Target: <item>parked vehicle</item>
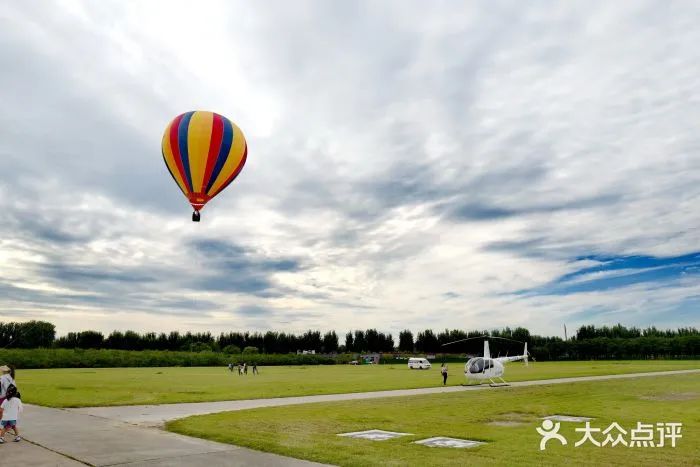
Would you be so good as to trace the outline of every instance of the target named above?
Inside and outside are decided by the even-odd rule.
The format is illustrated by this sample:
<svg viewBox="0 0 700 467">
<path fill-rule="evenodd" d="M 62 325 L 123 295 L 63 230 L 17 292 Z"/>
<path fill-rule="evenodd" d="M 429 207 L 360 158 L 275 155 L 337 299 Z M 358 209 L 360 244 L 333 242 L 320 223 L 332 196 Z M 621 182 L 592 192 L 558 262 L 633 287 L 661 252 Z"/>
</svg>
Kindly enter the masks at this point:
<svg viewBox="0 0 700 467">
<path fill-rule="evenodd" d="M 430 369 L 431 367 L 431 363 L 425 358 L 409 358 L 408 363 L 408 368 L 411 369 Z"/>
</svg>

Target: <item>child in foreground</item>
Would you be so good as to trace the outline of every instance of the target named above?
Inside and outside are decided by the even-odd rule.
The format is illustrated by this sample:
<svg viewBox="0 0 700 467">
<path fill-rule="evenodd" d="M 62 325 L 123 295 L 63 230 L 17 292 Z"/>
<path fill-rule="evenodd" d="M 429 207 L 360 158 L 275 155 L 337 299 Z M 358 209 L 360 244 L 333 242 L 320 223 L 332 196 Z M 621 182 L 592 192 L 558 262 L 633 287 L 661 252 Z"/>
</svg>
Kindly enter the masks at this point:
<svg viewBox="0 0 700 467">
<path fill-rule="evenodd" d="M 18 417 L 23 409 L 22 401 L 17 396 L 17 387 L 11 384 L 7 389 L 6 398 L 0 405 L 1 420 L 0 439 L 0 444 L 4 444 L 4 435 L 12 428 L 15 434 L 14 442 L 19 442 L 21 438 L 18 431 L 17 424 Z"/>
</svg>

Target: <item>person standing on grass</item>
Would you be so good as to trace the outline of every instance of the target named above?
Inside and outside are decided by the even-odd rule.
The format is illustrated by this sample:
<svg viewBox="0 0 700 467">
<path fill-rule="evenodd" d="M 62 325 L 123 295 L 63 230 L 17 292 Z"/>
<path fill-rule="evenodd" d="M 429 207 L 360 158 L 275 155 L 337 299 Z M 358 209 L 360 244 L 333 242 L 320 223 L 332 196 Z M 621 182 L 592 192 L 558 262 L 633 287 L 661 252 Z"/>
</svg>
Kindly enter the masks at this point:
<svg viewBox="0 0 700 467">
<path fill-rule="evenodd" d="M 257 367 L 257 363 L 255 361 L 252 366 L 252 371 L 254 376 L 255 375 L 259 374 L 258 371 Z"/>
<path fill-rule="evenodd" d="M 6 391 L 6 398 L 0 405 L 1 420 L 0 423 L 0 444 L 5 443 L 4 436 L 10 429 L 13 429 L 15 436 L 14 441 L 18 442 L 21 440 L 17 426 L 17 422 L 19 415 L 23 410 L 23 406 L 21 401 L 17 395 L 17 387 L 11 384 Z"/>
<path fill-rule="evenodd" d="M 243 365 L 243 371 L 246 376 L 248 372 L 248 370 L 247 363 L 244 362 Z"/>
<path fill-rule="evenodd" d="M 14 367 L 10 367 L 6 365 L 2 365 L 0 368 L 1 377 L 0 375 L 0 404 L 3 402 L 6 396 L 7 389 L 12 385 L 16 385 L 14 379 Z"/>
<path fill-rule="evenodd" d="M 443 379 L 443 385 L 446 385 L 446 383 L 448 375 L 448 370 L 447 366 L 443 364 L 441 368 L 441 372 Z"/>
</svg>

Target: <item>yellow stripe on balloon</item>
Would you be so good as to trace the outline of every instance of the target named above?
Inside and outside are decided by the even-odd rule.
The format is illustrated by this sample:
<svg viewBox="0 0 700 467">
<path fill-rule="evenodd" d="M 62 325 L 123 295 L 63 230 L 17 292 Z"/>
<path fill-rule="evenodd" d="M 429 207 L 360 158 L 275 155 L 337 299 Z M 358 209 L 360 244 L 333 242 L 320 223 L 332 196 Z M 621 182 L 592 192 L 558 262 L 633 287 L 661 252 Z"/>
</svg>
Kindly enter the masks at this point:
<svg viewBox="0 0 700 467">
<path fill-rule="evenodd" d="M 230 149 L 223 167 L 216 180 L 208 192 L 209 195 L 216 192 L 228 179 L 239 165 L 244 155 L 246 143 L 243 133 L 237 125 L 231 122 L 234 132 L 233 143 Z"/>
<path fill-rule="evenodd" d="M 172 123 L 171 122 L 165 131 L 162 142 L 163 155 L 167 166 L 174 178 L 176 182 L 185 195 L 188 191 L 175 162 L 174 156 L 170 142 L 170 134 Z"/>
<path fill-rule="evenodd" d="M 202 193 L 202 188 L 204 175 L 210 143 L 213 123 L 213 115 L 211 112 L 195 111 L 189 123 L 188 134 L 188 154 L 190 171 L 194 193 Z"/>
</svg>

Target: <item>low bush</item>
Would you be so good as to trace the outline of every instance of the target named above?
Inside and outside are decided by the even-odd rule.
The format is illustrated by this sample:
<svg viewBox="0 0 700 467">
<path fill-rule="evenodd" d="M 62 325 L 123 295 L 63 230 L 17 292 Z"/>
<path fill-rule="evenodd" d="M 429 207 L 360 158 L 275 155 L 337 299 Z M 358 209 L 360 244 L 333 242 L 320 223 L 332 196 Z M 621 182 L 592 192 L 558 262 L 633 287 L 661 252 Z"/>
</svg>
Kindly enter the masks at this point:
<svg viewBox="0 0 700 467">
<path fill-rule="evenodd" d="M 228 354 L 204 350 L 195 352 L 173 351 L 136 351 L 101 349 L 40 349 L 0 349 L 0 364 L 13 364 L 19 369 L 50 368 L 108 368 L 118 367 L 223 366 L 232 363 L 244 362 L 267 366 L 290 365 L 324 365 L 350 362 L 351 355 L 324 356 L 319 355 L 277 354 Z"/>
</svg>

